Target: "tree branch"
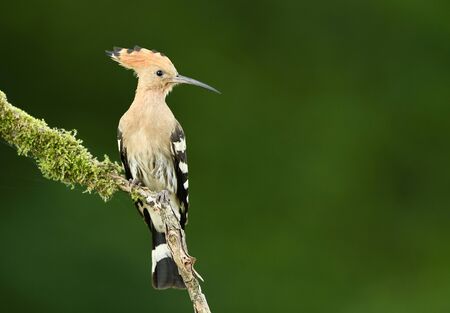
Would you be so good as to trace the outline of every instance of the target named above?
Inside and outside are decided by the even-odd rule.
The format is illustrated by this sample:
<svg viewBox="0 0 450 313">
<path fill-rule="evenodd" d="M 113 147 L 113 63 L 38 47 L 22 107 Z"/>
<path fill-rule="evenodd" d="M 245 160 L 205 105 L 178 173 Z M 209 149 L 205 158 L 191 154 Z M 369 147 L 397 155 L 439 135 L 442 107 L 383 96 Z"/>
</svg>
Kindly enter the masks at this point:
<svg viewBox="0 0 450 313">
<path fill-rule="evenodd" d="M 103 161 L 98 161 L 82 144 L 81 140 L 75 138 L 76 130 L 68 131 L 61 129 L 51 128 L 42 120 L 36 119 L 8 102 L 4 93 L 0 90 L 0 137 L 17 149 L 19 155 L 23 155 L 35 159 L 44 177 L 61 182 L 73 188 L 77 185 L 84 186 L 89 193 L 95 192 L 106 201 L 116 192 L 120 190 L 129 193 L 133 200 L 140 199 L 147 202 L 151 208 L 160 215 L 166 226 L 166 238 L 181 276 L 185 283 L 196 313 L 211 313 L 205 297 L 201 290 L 197 274 L 194 269 L 195 258 L 188 254 L 185 234 L 178 221 L 170 203 L 159 203 L 156 199 L 156 193 L 146 188 L 132 185 L 121 175 L 122 167 L 115 162 L 111 162 L 105 154 Z"/>
</svg>

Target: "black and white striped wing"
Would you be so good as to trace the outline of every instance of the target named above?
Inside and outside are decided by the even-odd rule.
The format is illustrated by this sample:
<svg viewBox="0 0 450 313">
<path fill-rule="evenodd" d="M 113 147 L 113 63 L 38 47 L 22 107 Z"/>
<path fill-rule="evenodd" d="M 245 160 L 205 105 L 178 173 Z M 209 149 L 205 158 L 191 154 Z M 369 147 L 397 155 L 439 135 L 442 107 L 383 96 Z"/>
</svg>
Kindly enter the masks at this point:
<svg viewBox="0 0 450 313">
<path fill-rule="evenodd" d="M 119 128 L 117 134 L 118 147 L 120 154 L 121 160 L 125 171 L 125 175 L 128 180 L 133 179 L 130 168 L 128 162 L 127 156 L 126 149 L 123 144 L 122 132 L 121 132 Z"/>
<path fill-rule="evenodd" d="M 180 212 L 181 216 L 180 223 L 184 230 L 185 225 L 187 222 L 187 214 L 189 205 L 188 184 L 188 170 L 186 148 L 186 143 L 185 136 L 183 130 L 180 125 L 177 125 L 171 136 L 172 149 L 175 172 L 177 180 L 177 190 L 176 194 L 178 199 L 180 203 Z"/>
</svg>

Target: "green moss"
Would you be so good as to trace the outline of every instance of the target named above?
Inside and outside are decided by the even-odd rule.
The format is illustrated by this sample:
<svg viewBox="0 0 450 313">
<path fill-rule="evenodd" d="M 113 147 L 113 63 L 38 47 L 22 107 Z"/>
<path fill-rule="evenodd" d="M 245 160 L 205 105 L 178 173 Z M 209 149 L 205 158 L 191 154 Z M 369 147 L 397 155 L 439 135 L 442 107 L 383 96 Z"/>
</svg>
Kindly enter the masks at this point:
<svg viewBox="0 0 450 313">
<path fill-rule="evenodd" d="M 77 131 L 70 131 L 48 127 L 45 121 L 37 119 L 8 103 L 5 94 L 0 91 L 0 137 L 13 146 L 17 148 L 18 154 L 34 158 L 37 162 L 38 167 L 46 178 L 62 182 L 72 187 L 76 185 L 86 186 L 86 192 L 96 192 L 106 201 L 110 196 L 119 189 L 111 175 L 121 173 L 121 166 L 115 162 L 111 162 L 105 154 L 103 161 L 98 161 L 82 144 L 81 140 L 75 137 Z"/>
</svg>

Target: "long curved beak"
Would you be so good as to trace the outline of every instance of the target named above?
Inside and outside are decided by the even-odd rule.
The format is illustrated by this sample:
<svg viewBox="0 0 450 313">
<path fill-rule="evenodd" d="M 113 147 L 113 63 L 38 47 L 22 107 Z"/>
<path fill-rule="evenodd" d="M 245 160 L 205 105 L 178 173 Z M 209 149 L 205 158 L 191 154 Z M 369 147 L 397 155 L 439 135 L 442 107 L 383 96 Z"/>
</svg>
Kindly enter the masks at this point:
<svg viewBox="0 0 450 313">
<path fill-rule="evenodd" d="M 206 84 L 195 79 L 180 75 L 177 75 L 173 80 L 174 83 L 187 84 L 198 86 L 220 94 L 220 92 L 216 89 Z"/>
</svg>

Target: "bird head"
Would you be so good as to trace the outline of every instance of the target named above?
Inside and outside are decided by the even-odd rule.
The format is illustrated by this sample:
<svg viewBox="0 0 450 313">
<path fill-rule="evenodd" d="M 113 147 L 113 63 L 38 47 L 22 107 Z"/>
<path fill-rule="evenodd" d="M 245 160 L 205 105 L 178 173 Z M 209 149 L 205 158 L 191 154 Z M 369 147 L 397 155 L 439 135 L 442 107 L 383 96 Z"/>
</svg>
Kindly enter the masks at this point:
<svg viewBox="0 0 450 313">
<path fill-rule="evenodd" d="M 199 86 L 218 93 L 221 93 L 214 88 L 206 84 L 191 78 L 179 74 L 173 64 L 167 56 L 155 50 L 150 50 L 136 46 L 132 49 L 128 49 L 115 47 L 113 51 L 106 51 L 107 54 L 115 61 L 125 68 L 134 70 L 139 79 L 139 86 L 147 90 L 151 90 L 165 94 L 169 93 L 176 84 L 189 84 Z"/>
</svg>

